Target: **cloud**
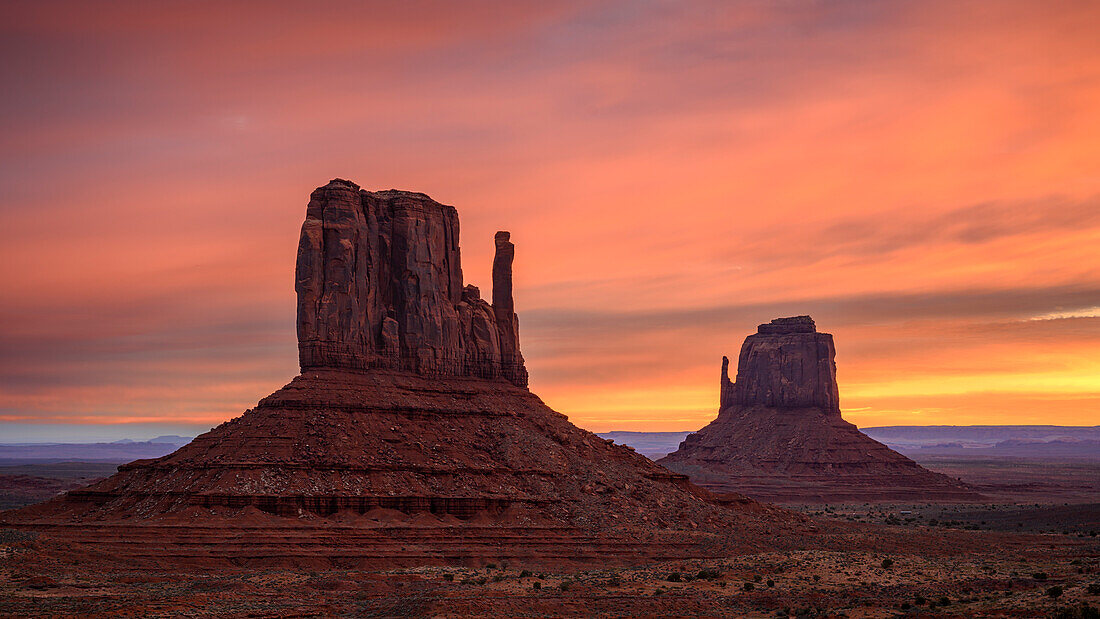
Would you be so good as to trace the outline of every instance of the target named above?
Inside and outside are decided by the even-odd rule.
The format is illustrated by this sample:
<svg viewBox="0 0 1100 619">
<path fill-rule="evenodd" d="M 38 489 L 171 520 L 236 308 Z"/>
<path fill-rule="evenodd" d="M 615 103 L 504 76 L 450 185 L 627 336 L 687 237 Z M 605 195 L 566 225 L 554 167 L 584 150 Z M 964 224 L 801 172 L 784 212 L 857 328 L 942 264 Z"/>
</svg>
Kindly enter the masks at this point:
<svg viewBox="0 0 1100 619">
<path fill-rule="evenodd" d="M 461 210 L 466 281 L 488 287 L 494 230 L 510 229 L 517 244 L 516 295 L 536 390 L 579 411 L 605 396 L 632 402 L 628 389 L 653 388 L 668 396 L 663 408 L 615 419 L 653 418 L 701 401 L 713 383 L 714 361 L 760 323 L 777 315 L 811 313 L 843 343 L 845 374 L 864 385 L 887 380 L 885 358 L 907 373 L 1014 371 L 1004 350 L 977 344 L 979 337 L 1021 345 L 1039 372 L 1086 366 L 1095 358 L 1079 347 L 1094 319 L 1026 321 L 1097 306 L 1100 284 L 1097 162 L 1100 95 L 1100 4 L 1079 1 L 787 2 L 335 2 L 312 6 L 243 2 L 112 3 L 8 2 L 0 6 L 0 231 L 0 387 L 0 404 L 14 413 L 163 415 L 171 409 L 232 416 L 294 370 L 291 266 L 308 191 L 334 177 L 352 178 L 366 187 L 421 190 Z"/>
</svg>

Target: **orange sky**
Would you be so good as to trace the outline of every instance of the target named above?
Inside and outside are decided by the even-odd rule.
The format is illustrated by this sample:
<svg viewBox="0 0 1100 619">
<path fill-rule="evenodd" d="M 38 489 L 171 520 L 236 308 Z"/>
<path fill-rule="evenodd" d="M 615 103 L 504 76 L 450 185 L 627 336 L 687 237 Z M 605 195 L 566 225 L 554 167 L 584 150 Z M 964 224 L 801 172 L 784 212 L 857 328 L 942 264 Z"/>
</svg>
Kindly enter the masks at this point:
<svg viewBox="0 0 1100 619">
<path fill-rule="evenodd" d="M 1100 2 L 1079 1 L 761 2 L 495 2 L 319 3 L 305 9 L 269 3 L 183 2 L 150 3 L 8 2 L 0 6 L 0 286 L 0 441 L 192 433 L 239 414 L 296 373 L 292 269 L 308 192 L 337 176 L 373 189 L 410 188 L 460 208 L 466 281 L 489 288 L 493 231 L 509 228 L 517 245 L 516 298 L 533 390 L 581 426 L 594 430 L 695 430 L 715 416 L 720 355 L 735 356 L 744 337 L 772 317 L 808 313 L 836 337 L 842 406 L 855 424 L 1100 424 L 1100 36 Z"/>
</svg>

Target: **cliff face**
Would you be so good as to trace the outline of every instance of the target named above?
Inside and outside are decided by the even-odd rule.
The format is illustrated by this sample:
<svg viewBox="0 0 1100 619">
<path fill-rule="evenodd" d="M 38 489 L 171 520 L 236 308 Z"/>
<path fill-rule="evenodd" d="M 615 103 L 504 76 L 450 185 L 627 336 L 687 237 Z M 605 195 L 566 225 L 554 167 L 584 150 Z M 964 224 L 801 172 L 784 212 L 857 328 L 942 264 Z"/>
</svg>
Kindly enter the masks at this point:
<svg viewBox="0 0 1100 619">
<path fill-rule="evenodd" d="M 816 325 L 808 315 L 790 318 L 780 318 L 759 326 L 756 334 L 747 337 L 741 349 L 735 383 L 727 388 L 728 374 L 723 377 L 723 392 L 732 391 L 733 401 L 742 406 L 764 406 L 782 408 L 817 408 L 840 415 L 833 337 L 829 334 L 816 332 Z"/>
<path fill-rule="evenodd" d="M 747 337 L 741 349 L 735 382 L 729 379 L 729 359 L 723 358 L 720 388 L 720 410 L 717 418 L 703 429 L 686 437 L 677 451 L 658 461 L 668 468 L 687 475 L 696 483 L 715 491 L 737 491 L 762 500 L 798 502 L 861 500 L 973 500 L 981 498 L 961 483 L 928 470 L 865 435 L 841 417 L 833 338 L 830 334 L 817 332 L 815 322 L 808 316 L 780 318 L 759 326 L 757 333 Z"/>
<path fill-rule="evenodd" d="M 295 287 L 298 298 L 297 327 L 301 368 L 404 369 L 430 376 L 448 375 L 506 379 L 518 386 L 527 387 L 527 372 L 519 350 L 518 323 L 512 298 L 511 264 L 515 253 L 507 232 L 497 232 L 492 305 L 482 299 L 476 286 L 463 286 L 457 211 L 420 193 L 401 191 L 368 192 L 348 181 L 334 180 L 312 193 L 299 243 Z"/>
<path fill-rule="evenodd" d="M 59 536 L 79 556 L 111 556 L 142 564 L 363 566 L 481 563 L 509 558 L 525 565 L 610 564 L 661 558 L 721 556 L 730 549 L 775 547 L 774 526 L 796 531 L 803 517 L 735 497 L 717 497 L 634 452 L 575 426 L 527 390 L 512 296 L 513 247 L 507 232 L 497 232 L 491 305 L 461 279 L 457 211 L 416 192 L 364 192 L 351 182 L 336 180 L 313 192 L 302 231 L 296 273 L 301 375 L 235 419 L 227 421 L 167 456 L 128 463 L 111 477 L 42 504 L 0 514 L 0 525 L 35 529 Z"/>
</svg>

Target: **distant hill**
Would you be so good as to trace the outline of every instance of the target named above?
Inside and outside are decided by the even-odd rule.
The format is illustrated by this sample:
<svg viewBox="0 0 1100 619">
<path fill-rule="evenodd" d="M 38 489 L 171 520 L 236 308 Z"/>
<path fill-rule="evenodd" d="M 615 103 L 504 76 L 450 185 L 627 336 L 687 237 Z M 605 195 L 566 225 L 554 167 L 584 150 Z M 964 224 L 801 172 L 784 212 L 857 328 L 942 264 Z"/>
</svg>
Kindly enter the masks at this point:
<svg viewBox="0 0 1100 619">
<path fill-rule="evenodd" d="M 685 431 L 677 432 L 645 432 L 623 431 L 612 431 L 598 434 L 602 438 L 611 439 L 620 444 L 631 446 L 639 453 L 651 459 L 656 460 L 676 450 L 679 445 L 690 432 Z"/>
<path fill-rule="evenodd" d="M 893 426 L 860 428 L 861 432 L 910 457 L 933 456 L 1037 458 L 1063 458 L 1100 460 L 1100 426 L 1073 426 L 1029 425 L 1025 426 Z M 598 435 L 632 447 L 650 459 L 657 459 L 676 450 L 679 444 L 691 432 L 652 432 L 610 431 Z"/>
<path fill-rule="evenodd" d="M 110 443 L 80 443 L 0 444 L 0 465 L 7 466 L 16 465 L 82 461 L 87 462 L 124 463 L 139 459 L 160 457 L 168 454 L 191 441 L 190 437 L 176 436 L 163 436 L 147 441 L 135 441 L 127 439 Z"/>
<path fill-rule="evenodd" d="M 1062 426 L 1037 425 L 1033 426 L 895 426 L 863 428 L 864 433 L 911 457 L 936 456 L 984 457 L 1100 459 L 1100 426 Z"/>
</svg>

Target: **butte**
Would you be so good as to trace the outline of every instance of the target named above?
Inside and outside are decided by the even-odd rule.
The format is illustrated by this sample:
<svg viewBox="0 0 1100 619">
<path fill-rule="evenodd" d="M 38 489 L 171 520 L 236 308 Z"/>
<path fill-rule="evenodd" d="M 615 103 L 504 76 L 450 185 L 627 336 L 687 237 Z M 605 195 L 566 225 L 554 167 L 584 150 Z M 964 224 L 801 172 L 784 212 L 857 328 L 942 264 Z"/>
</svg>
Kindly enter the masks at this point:
<svg viewBox="0 0 1100 619">
<path fill-rule="evenodd" d="M 680 443 L 678 450 L 657 461 L 671 470 L 688 475 L 693 482 L 716 492 L 737 491 L 759 500 L 788 503 L 865 502 L 979 501 L 983 498 L 958 480 L 930 471 L 864 434 L 842 418 L 836 377 L 835 350 L 832 334 L 819 333 L 811 317 L 779 318 L 758 327 L 758 333 L 748 336 L 741 348 L 735 381 L 729 381 L 727 357 L 722 362 L 718 418 Z"/>
<path fill-rule="evenodd" d="M 491 304 L 462 279 L 457 211 L 420 193 L 391 190 L 371 193 L 348 181 L 335 180 L 312 193 L 300 237 L 295 278 L 300 375 L 241 416 L 219 425 L 168 456 L 125 464 L 112 477 L 44 503 L 1 514 L 3 526 L 37 530 L 78 556 L 107 557 L 134 565 L 336 566 L 341 567 L 443 563 L 477 564 L 509 558 L 527 564 L 613 564 L 656 559 L 711 556 L 776 546 L 779 534 L 810 529 L 804 517 L 737 496 L 719 497 L 640 455 L 575 426 L 529 391 L 512 293 L 513 246 L 507 232 L 497 232 Z"/>
</svg>

